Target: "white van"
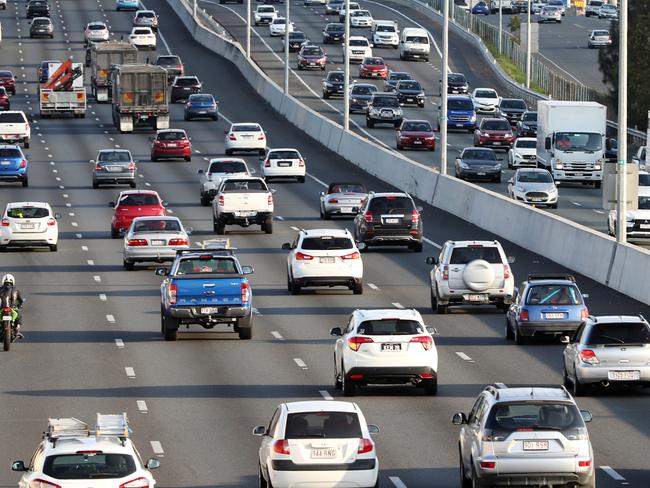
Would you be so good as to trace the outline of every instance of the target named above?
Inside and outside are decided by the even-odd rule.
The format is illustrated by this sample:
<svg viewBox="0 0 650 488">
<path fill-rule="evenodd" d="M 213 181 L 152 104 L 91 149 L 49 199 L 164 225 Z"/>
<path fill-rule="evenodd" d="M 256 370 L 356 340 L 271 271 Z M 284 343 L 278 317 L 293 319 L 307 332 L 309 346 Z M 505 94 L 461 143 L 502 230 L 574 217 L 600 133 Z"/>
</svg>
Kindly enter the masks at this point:
<svg viewBox="0 0 650 488">
<path fill-rule="evenodd" d="M 399 46 L 399 34 L 397 22 L 390 20 L 374 20 L 372 27 L 372 41 L 375 46 L 391 46 L 396 50 Z"/>
<path fill-rule="evenodd" d="M 401 60 L 412 59 L 423 59 L 427 62 L 429 60 L 430 48 L 430 43 L 428 34 L 426 30 L 421 28 L 405 28 L 401 31 L 399 48 Z"/>
</svg>

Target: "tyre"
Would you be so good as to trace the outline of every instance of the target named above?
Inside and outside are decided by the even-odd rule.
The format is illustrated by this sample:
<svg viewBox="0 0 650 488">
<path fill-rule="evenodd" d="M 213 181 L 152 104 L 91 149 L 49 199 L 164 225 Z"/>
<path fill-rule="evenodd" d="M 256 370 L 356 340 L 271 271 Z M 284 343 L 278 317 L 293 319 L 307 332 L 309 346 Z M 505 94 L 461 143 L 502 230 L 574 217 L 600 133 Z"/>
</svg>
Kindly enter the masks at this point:
<svg viewBox="0 0 650 488">
<path fill-rule="evenodd" d="M 7 246 L 5 245 L 0 245 L 0 252 L 6 252 L 7 250 Z"/>
<path fill-rule="evenodd" d="M 343 384 L 341 377 L 337 372 L 336 366 L 336 356 L 334 356 L 334 385 L 336 390 L 342 390 Z"/>
<path fill-rule="evenodd" d="M 596 189 L 600 189 L 601 187 L 602 182 L 600 181 L 596 181 L 594 184 L 594 188 Z"/>
<path fill-rule="evenodd" d="M 578 485 L 578 488 L 594 488 L 596 487 L 595 474 L 593 474 L 591 479 L 586 483 Z"/>
<path fill-rule="evenodd" d="M 28 149 L 30 146 L 30 142 L 29 138 L 25 138 L 27 139 L 24 139 L 23 144 L 25 149 Z"/>
<path fill-rule="evenodd" d="M 11 342 L 11 330 L 7 331 L 5 328 L 5 324 L 3 322 L 3 347 L 4 351 L 8 351 L 10 350 Z"/>
<path fill-rule="evenodd" d="M 258 487 L 261 488 L 269 488 L 269 485 L 265 478 L 264 478 L 261 466 L 258 466 Z"/>
<path fill-rule="evenodd" d="M 136 188 L 137 184 L 135 181 L 133 181 L 129 183 L 131 189 L 132 187 L 133 189 Z"/>
<path fill-rule="evenodd" d="M 299 283 L 295 280 L 291 278 L 289 278 L 289 285 L 290 291 L 292 295 L 297 295 L 301 292 L 301 287 Z"/>
<path fill-rule="evenodd" d="M 437 394 L 438 385 L 437 378 L 432 378 L 434 379 L 425 380 L 423 381 L 424 385 L 424 394 L 428 396 L 433 396 Z"/>
<path fill-rule="evenodd" d="M 366 119 L 366 124 L 368 128 L 374 128 L 374 121 L 371 119 Z"/>
<path fill-rule="evenodd" d="M 570 390 L 572 386 L 571 382 L 568 377 L 565 364 L 563 364 L 562 373 L 563 386 L 568 390 Z"/>
<path fill-rule="evenodd" d="M 397 143 L 396 145 L 396 149 L 400 151 L 404 150 L 403 149 L 403 146 L 401 144 Z"/>
<path fill-rule="evenodd" d="M 117 229 L 111 228 L 111 237 L 112 239 L 116 239 L 119 238 L 119 231 Z"/>
<path fill-rule="evenodd" d="M 323 221 L 324 220 L 331 220 L 331 215 L 327 212 L 324 211 L 322 214 Z"/>
<path fill-rule="evenodd" d="M 422 252 L 423 248 L 423 243 L 421 242 L 417 242 L 410 245 L 409 246 L 409 247 L 412 251 L 417 253 Z"/>
<path fill-rule="evenodd" d="M 209 206 L 209 199 L 206 195 L 202 194 L 200 198 L 200 202 L 201 206 Z"/>
<path fill-rule="evenodd" d="M 49 245 L 50 252 L 57 252 L 58 250 L 58 244 L 53 244 Z"/>
<path fill-rule="evenodd" d="M 168 315 L 163 315 L 163 334 L 165 341 L 176 341 L 178 333 L 178 321 L 172 317 L 166 316 Z"/>
<path fill-rule="evenodd" d="M 305 176 L 299 176 L 297 179 L 298 182 L 301 183 L 305 183 Z"/>
<path fill-rule="evenodd" d="M 515 322 L 513 325 L 513 338 L 516 345 L 524 345 L 528 342 L 528 338 L 522 335 L 520 332 L 518 325 Z"/>
<path fill-rule="evenodd" d="M 342 368 L 342 374 L 341 372 L 342 380 L 342 389 L 344 397 L 351 397 L 355 396 L 357 387 L 353 382 L 348 380 L 345 372 Z"/>
<path fill-rule="evenodd" d="M 99 184 L 95 181 L 92 181 L 92 187 L 93 189 L 97 189 L 99 188 Z"/>
<path fill-rule="evenodd" d="M 151 157 L 151 161 L 153 162 L 157 162 L 158 160 L 158 158 L 154 155 L 152 153 Z"/>
<path fill-rule="evenodd" d="M 135 263 L 131 262 L 132 261 L 123 260 L 123 268 L 128 271 L 133 271 L 135 267 Z"/>
<path fill-rule="evenodd" d="M 501 175 L 498 175 L 500 176 L 494 178 L 493 181 L 496 183 L 501 183 L 502 177 L 501 179 Z"/>
<path fill-rule="evenodd" d="M 584 396 L 586 393 L 587 387 L 578 380 L 577 375 L 578 374 L 575 374 L 573 379 L 572 380 L 572 387 L 571 391 L 573 396 L 576 397 Z"/>
<path fill-rule="evenodd" d="M 553 209 L 557 209 L 558 207 L 558 203 L 554 203 L 556 204 L 553 204 L 549 207 Z"/>
<path fill-rule="evenodd" d="M 323 99 L 329 99 L 330 97 L 329 93 L 325 91 L 323 93 Z"/>
<path fill-rule="evenodd" d="M 187 162 L 191 162 L 191 156 L 188 156 L 184 157 L 184 160 Z"/>
<path fill-rule="evenodd" d="M 353 284 L 352 290 L 355 295 L 359 295 L 363 294 L 363 283 L 360 279 L 359 281 L 355 281 L 354 286 Z"/>
<path fill-rule="evenodd" d="M 459 469 L 460 487 L 463 488 L 472 488 L 472 483 L 471 479 L 467 478 L 465 474 L 465 470 L 464 465 L 462 459 L 462 457 L 459 451 Z"/>
<path fill-rule="evenodd" d="M 29 181 L 27 176 L 26 176 L 22 179 L 21 184 L 22 182 L 22 187 L 28 187 L 29 185 Z"/>
<path fill-rule="evenodd" d="M 213 222 L 213 228 L 214 232 L 218 235 L 224 235 L 225 233 L 225 223 L 223 220 L 219 219 L 214 219 Z"/>
<path fill-rule="evenodd" d="M 233 154 L 233 151 L 230 149 L 226 149 L 225 152 L 226 155 L 229 156 Z"/>
<path fill-rule="evenodd" d="M 252 337 L 253 326 L 252 328 L 253 316 L 251 311 L 251 314 L 247 317 L 239 319 L 237 324 L 238 328 L 238 334 L 240 340 L 250 340 Z"/>
<path fill-rule="evenodd" d="M 267 234 L 272 234 L 273 232 L 273 220 L 272 216 L 268 216 L 262 226 L 261 226 L 263 231 Z"/>
</svg>

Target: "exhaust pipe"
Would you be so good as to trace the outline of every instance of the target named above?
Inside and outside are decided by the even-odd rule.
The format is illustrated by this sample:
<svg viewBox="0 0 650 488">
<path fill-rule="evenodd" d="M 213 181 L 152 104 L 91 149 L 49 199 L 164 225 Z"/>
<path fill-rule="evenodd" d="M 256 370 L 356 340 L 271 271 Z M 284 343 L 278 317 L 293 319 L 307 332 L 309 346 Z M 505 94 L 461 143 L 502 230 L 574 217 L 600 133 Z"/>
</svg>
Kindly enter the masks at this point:
<svg viewBox="0 0 650 488">
<path fill-rule="evenodd" d="M 606 380 L 602 380 L 604 381 L 601 381 L 601 385 L 606 388 L 610 386 L 610 382 Z"/>
</svg>

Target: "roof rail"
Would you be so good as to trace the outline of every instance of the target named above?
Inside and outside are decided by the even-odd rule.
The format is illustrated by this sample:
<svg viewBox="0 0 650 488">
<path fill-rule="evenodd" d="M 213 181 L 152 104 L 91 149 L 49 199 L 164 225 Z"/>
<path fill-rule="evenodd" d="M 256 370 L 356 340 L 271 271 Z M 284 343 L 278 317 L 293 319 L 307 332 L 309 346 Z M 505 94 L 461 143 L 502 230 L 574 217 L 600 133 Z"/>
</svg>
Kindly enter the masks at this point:
<svg viewBox="0 0 650 488">
<path fill-rule="evenodd" d="M 539 388 L 556 389 L 561 389 L 563 392 L 565 398 L 571 398 L 570 394 L 564 385 L 556 384 L 535 384 L 523 388 L 530 388 L 530 395 L 533 396 L 534 392 L 534 390 Z"/>
<path fill-rule="evenodd" d="M 195 254 L 200 253 L 209 254 L 214 253 L 222 255 L 228 255 L 226 256 L 234 255 L 236 249 L 232 248 L 225 249 L 223 248 L 216 248 L 208 247 L 206 248 L 196 248 L 177 250 L 176 254 L 178 258 L 179 257 L 188 254 Z"/>
<path fill-rule="evenodd" d="M 638 313 L 638 317 L 642 320 L 646 322 L 647 322 L 647 321 L 643 315 L 641 314 L 643 313 Z"/>
<path fill-rule="evenodd" d="M 494 385 L 487 385 L 484 389 L 484 391 L 486 391 L 491 394 L 496 398 L 494 399 L 499 399 L 499 387 L 498 387 Z"/>
<path fill-rule="evenodd" d="M 562 280 L 566 280 L 571 281 L 575 283 L 576 281 L 574 276 L 569 274 L 529 274 L 526 281 L 537 280 L 549 280 L 553 279 Z"/>
</svg>

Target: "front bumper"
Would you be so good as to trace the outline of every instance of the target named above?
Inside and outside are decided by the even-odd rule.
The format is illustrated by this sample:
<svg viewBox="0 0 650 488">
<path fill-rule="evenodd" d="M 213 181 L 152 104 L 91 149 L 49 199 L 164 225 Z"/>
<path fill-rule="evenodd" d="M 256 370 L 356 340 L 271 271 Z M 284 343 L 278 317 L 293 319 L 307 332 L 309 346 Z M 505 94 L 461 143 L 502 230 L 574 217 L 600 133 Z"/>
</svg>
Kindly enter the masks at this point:
<svg viewBox="0 0 650 488">
<path fill-rule="evenodd" d="M 351 112 L 353 111 L 357 111 L 366 112 L 369 104 L 369 101 L 358 101 L 356 102 L 350 101 L 349 107 Z"/>
<path fill-rule="evenodd" d="M 411 139 L 400 139 L 399 143 L 403 148 L 420 149 L 435 150 L 435 140 L 431 140 L 417 139 L 409 138 Z"/>
<path fill-rule="evenodd" d="M 359 74 L 360 78 L 375 78 L 386 79 L 387 77 L 387 71 L 385 70 L 379 71 L 381 70 L 371 70 L 363 69 L 362 71 L 361 69 Z"/>
<path fill-rule="evenodd" d="M 602 181 L 603 176 L 602 171 L 592 171 L 584 170 L 586 171 L 570 170 L 561 170 L 553 169 L 553 179 L 560 181 Z"/>
<path fill-rule="evenodd" d="M 474 179 L 495 179 L 501 175 L 501 170 L 482 170 L 462 169 L 462 167 L 459 171 L 459 177 L 463 178 Z"/>
<path fill-rule="evenodd" d="M 399 102 L 405 105 L 409 104 L 418 105 L 423 105 L 425 102 L 425 96 L 423 95 L 398 95 L 398 98 Z"/>
<path fill-rule="evenodd" d="M 537 168 L 537 160 L 536 158 L 532 159 L 522 158 L 524 157 L 514 157 L 512 162 L 512 166 L 516 168 L 523 167 Z"/>
<path fill-rule="evenodd" d="M 315 61 L 305 60 L 301 60 L 296 64 L 302 69 L 323 69 L 326 65 L 326 61 Z"/>
<path fill-rule="evenodd" d="M 468 120 L 455 120 L 448 117 L 447 124 L 447 128 L 450 129 L 475 130 L 476 128 L 476 121 Z"/>
<path fill-rule="evenodd" d="M 502 138 L 498 139 L 480 138 L 477 145 L 481 147 L 490 147 L 496 149 L 503 149 L 507 150 L 511 148 L 515 139 L 506 139 Z"/>
</svg>

